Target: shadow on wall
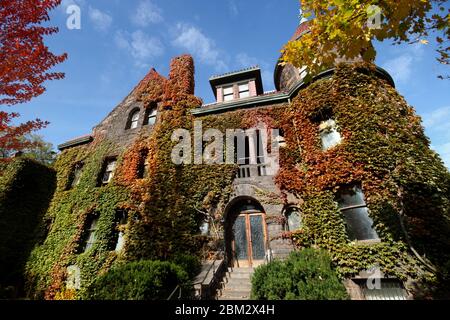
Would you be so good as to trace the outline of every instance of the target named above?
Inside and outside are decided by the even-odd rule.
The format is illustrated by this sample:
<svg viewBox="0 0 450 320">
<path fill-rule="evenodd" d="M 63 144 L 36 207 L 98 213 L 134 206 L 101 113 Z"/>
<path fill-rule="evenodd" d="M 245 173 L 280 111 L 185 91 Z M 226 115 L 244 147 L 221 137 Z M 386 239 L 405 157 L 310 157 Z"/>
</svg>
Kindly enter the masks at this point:
<svg viewBox="0 0 450 320">
<path fill-rule="evenodd" d="M 46 231 L 51 225 L 43 220 L 44 215 L 47 210 L 56 187 L 56 175 L 54 170 L 31 159 L 20 158 L 10 162 L 0 174 L 0 299 L 12 299 L 23 296 L 23 274 L 25 263 L 35 244 L 44 240 Z"/>
</svg>

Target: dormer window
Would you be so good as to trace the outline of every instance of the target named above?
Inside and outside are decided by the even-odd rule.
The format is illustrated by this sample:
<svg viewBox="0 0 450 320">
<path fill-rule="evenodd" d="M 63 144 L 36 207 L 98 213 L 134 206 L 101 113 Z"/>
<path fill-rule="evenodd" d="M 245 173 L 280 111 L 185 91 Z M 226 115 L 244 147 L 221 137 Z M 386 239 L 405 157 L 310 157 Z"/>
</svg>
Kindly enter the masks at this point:
<svg viewBox="0 0 450 320">
<path fill-rule="evenodd" d="M 218 103 L 228 102 L 251 97 L 255 97 L 263 94 L 264 93 L 261 75 L 261 71 L 259 67 L 256 66 L 245 69 L 214 76 L 210 78 L 210 84 Z"/>
<path fill-rule="evenodd" d="M 223 88 L 223 101 L 230 101 L 234 99 L 234 87 L 232 86 L 227 86 Z"/>
<path fill-rule="evenodd" d="M 239 93 L 239 98 L 246 98 L 250 96 L 249 85 L 249 84 L 250 83 L 246 82 L 238 85 Z"/>
</svg>

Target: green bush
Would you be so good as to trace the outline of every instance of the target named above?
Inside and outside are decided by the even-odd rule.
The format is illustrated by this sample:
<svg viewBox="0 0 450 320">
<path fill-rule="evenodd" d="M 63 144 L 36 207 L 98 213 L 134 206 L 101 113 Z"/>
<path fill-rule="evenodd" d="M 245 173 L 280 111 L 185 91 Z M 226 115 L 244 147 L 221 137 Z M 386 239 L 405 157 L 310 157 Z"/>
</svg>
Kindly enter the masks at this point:
<svg viewBox="0 0 450 320">
<path fill-rule="evenodd" d="M 22 289 L 24 266 L 33 247 L 42 240 L 47 226 L 43 223 L 42 218 L 49 206 L 56 184 L 56 178 L 54 170 L 33 160 L 25 158 L 17 158 L 7 164 L 0 165 L 0 211 L 0 287 L 6 288 L 10 297 L 12 293 L 19 293 Z M 0 296 L 3 296 L 4 289 L 0 289 Z"/>
<path fill-rule="evenodd" d="M 196 256 L 185 254 L 179 253 L 181 254 L 177 254 L 170 260 L 174 263 L 179 266 L 185 271 L 191 279 L 197 275 L 200 271 L 201 267 L 201 263 L 199 258 Z"/>
<path fill-rule="evenodd" d="M 293 252 L 286 261 L 277 260 L 261 266 L 256 269 L 252 279 L 252 298 L 262 300 L 339 300 L 348 298 L 345 287 L 331 266 L 331 260 L 327 252 L 308 248 L 298 252 Z"/>
<path fill-rule="evenodd" d="M 105 274 L 96 279 L 89 289 L 86 298 L 93 300 L 162 300 L 167 299 L 177 285 L 184 286 L 188 284 L 188 274 L 179 266 L 171 262 L 143 260 L 141 261 L 128 263 L 114 268 Z"/>
</svg>

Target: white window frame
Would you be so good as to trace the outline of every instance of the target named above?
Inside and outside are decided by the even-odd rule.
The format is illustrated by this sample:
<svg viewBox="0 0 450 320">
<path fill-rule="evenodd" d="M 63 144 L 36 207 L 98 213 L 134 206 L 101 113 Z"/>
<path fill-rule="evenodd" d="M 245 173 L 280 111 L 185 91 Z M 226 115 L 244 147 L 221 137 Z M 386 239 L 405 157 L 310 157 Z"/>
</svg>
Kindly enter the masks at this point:
<svg viewBox="0 0 450 320">
<path fill-rule="evenodd" d="M 110 159 L 107 159 L 106 162 L 104 171 L 102 177 L 102 184 L 106 184 L 110 183 L 114 175 L 117 160 L 114 158 Z M 107 176 L 107 179 L 104 178 Z"/>
<path fill-rule="evenodd" d="M 136 110 L 132 112 L 130 120 L 130 129 L 134 129 L 138 127 L 140 115 L 140 110 Z"/>
<path fill-rule="evenodd" d="M 85 252 L 91 249 L 95 243 L 97 239 L 96 233 L 98 229 L 98 222 L 99 218 L 100 217 L 96 216 L 92 218 L 92 219 L 88 229 L 86 230 L 87 234 L 86 243 L 84 250 L 84 252 Z"/>
<path fill-rule="evenodd" d="M 230 85 L 222 87 L 222 92 L 223 100 L 224 102 L 228 102 L 234 100 L 234 85 Z M 227 88 L 228 89 L 231 89 L 231 93 L 226 93 Z M 232 98 L 227 98 L 230 97 Z"/>
<path fill-rule="evenodd" d="M 148 114 L 146 120 L 146 125 L 154 125 L 156 123 L 157 115 L 157 109 L 155 106 L 148 111 Z"/>
<path fill-rule="evenodd" d="M 246 98 L 250 97 L 250 82 L 248 81 L 246 82 L 244 82 L 238 83 L 238 88 L 239 98 Z M 245 90 L 241 90 L 241 86 L 247 86 L 247 89 Z M 242 96 L 243 93 L 247 93 L 247 95 L 246 96 Z"/>
</svg>

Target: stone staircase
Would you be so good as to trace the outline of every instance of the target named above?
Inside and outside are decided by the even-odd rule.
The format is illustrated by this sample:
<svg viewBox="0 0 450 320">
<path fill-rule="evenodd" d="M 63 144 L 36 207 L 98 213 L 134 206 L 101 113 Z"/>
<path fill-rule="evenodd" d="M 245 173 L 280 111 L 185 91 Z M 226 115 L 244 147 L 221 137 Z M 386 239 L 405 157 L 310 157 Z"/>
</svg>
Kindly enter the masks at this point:
<svg viewBox="0 0 450 320">
<path fill-rule="evenodd" d="M 218 300 L 249 300 L 251 291 L 251 277 L 255 269 L 248 267 L 242 267 L 240 268 L 228 268 L 228 269 L 221 285 L 218 291 Z"/>
</svg>

